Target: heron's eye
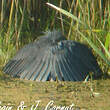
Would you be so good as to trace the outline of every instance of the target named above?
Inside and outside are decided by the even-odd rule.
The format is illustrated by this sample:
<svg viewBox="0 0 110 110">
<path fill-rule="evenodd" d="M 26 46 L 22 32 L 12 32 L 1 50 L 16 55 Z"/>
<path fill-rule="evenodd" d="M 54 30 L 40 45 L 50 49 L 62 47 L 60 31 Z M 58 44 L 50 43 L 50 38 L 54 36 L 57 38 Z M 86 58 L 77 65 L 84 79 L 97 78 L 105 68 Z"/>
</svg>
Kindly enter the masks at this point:
<svg viewBox="0 0 110 110">
<path fill-rule="evenodd" d="M 64 46 L 63 42 L 58 42 L 58 44 L 61 48 L 62 47 Z"/>
</svg>

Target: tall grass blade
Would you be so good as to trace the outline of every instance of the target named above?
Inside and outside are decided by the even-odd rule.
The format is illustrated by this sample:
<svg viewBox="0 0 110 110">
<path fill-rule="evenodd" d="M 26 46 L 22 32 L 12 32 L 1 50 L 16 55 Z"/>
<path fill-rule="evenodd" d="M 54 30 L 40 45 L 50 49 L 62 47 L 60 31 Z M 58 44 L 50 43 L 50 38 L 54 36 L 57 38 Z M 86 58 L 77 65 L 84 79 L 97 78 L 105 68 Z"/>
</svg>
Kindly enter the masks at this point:
<svg viewBox="0 0 110 110">
<path fill-rule="evenodd" d="M 12 19 L 14 8 L 14 1 L 15 0 L 11 1 L 11 8 L 9 17 L 8 28 L 6 41 L 6 44 L 8 44 L 9 36 L 10 38 L 10 33 L 11 25 L 13 20 Z"/>
<path fill-rule="evenodd" d="M 2 0 L 1 13 L 1 28 L 2 28 L 4 19 L 5 15 L 4 17 L 5 13 L 5 10 L 6 0 Z"/>
<path fill-rule="evenodd" d="M 110 57 L 109 49 L 110 47 L 110 33 L 109 31 L 106 37 L 105 46 L 105 51 L 107 51 L 106 54 Z"/>
<path fill-rule="evenodd" d="M 72 14 L 66 11 L 65 10 L 58 7 L 52 4 L 48 3 L 46 3 L 46 4 L 60 12 L 69 17 L 75 20 L 79 23 L 84 24 L 82 21 Z"/>
</svg>

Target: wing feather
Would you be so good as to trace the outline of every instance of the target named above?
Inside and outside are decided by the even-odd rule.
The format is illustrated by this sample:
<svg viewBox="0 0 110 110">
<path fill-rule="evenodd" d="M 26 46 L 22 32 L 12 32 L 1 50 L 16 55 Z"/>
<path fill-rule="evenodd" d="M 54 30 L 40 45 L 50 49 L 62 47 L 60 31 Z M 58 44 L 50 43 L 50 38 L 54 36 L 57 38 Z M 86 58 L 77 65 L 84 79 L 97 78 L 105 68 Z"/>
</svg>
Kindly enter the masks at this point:
<svg viewBox="0 0 110 110">
<path fill-rule="evenodd" d="M 42 60 L 43 56 L 41 57 L 37 57 L 34 63 L 34 66 L 33 64 L 31 71 L 30 69 L 31 75 L 30 80 L 36 80 L 37 76 L 38 77 L 40 69 L 42 68 L 43 64 Z M 34 68 L 33 69 L 33 67 L 34 67 Z"/>
<path fill-rule="evenodd" d="M 61 70 L 60 66 L 59 62 L 60 63 L 57 57 L 54 56 L 53 58 L 54 58 L 53 68 L 54 70 L 53 69 L 52 74 L 56 73 L 55 74 L 59 80 L 64 80 L 62 71 L 59 70 Z"/>
<path fill-rule="evenodd" d="M 51 56 L 47 56 L 50 54 L 46 53 L 45 54 L 43 60 L 44 63 L 43 63 L 42 67 L 39 72 L 39 74 L 37 78 L 39 81 L 42 80 L 47 71 L 48 67 L 48 61 L 50 60 L 47 58 Z"/>
<path fill-rule="evenodd" d="M 78 74 L 77 68 L 76 70 L 74 66 L 75 64 L 73 60 L 72 62 L 73 58 L 72 60 L 71 55 L 68 55 L 68 57 L 66 56 L 65 55 L 66 59 L 65 57 L 65 62 L 67 62 L 66 68 L 68 69 L 68 73 L 70 76 L 71 80 L 76 81 L 80 80 L 81 79 L 80 74 Z M 68 53 L 69 54 L 71 54 L 69 50 Z"/>
<path fill-rule="evenodd" d="M 58 62 L 61 74 L 63 75 L 63 79 L 69 81 L 70 80 L 66 66 L 66 64 L 64 62 L 64 56 L 60 54 L 61 55 L 56 56 L 58 57 L 58 61 L 60 62 Z"/>
</svg>

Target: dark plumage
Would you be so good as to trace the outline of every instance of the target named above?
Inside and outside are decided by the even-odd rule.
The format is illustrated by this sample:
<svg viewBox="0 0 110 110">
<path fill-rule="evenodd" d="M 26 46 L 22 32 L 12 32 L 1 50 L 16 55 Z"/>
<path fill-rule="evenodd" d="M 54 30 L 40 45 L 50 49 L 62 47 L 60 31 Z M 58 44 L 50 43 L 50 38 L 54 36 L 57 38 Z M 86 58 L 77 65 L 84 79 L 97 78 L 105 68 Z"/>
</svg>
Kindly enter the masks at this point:
<svg viewBox="0 0 110 110">
<path fill-rule="evenodd" d="M 58 31 L 52 31 L 54 32 L 49 32 L 45 35 L 41 37 L 40 38 L 39 40 L 29 44 L 25 46 L 17 52 L 17 54 L 7 63 L 3 69 L 4 72 L 14 77 L 18 77 L 22 79 L 34 80 L 39 81 L 56 80 L 56 77 L 58 80 L 69 81 L 82 81 L 85 79 L 89 72 L 93 72 L 94 74 L 93 73 L 94 78 L 95 78 L 101 75 L 101 71 L 97 63 L 96 59 L 93 55 L 90 49 L 85 45 L 74 41 L 68 40 Z"/>
</svg>

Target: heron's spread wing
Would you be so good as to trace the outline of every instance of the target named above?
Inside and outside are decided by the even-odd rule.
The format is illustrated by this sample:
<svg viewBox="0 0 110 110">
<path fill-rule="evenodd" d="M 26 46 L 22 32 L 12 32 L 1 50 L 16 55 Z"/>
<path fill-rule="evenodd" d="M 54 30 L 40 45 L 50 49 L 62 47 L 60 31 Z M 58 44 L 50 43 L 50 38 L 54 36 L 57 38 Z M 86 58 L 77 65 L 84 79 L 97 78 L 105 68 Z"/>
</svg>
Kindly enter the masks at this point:
<svg viewBox="0 0 110 110">
<path fill-rule="evenodd" d="M 27 45 L 23 48 L 17 52 L 17 53 L 14 57 L 14 58 L 9 61 L 5 66 L 3 69 L 4 72 L 11 75 L 11 76 L 15 77 L 19 77 L 23 79 L 40 80 L 41 80 L 43 76 L 45 73 L 43 75 L 43 72 L 45 72 L 49 74 L 51 74 L 47 71 L 50 71 L 50 59 L 51 61 L 50 56 L 50 54 L 48 52 L 48 43 L 46 46 L 46 42 L 40 42 L 42 41 L 38 42 L 40 41 L 32 43 L 31 43 Z M 47 76 L 48 77 L 49 75 L 46 74 L 45 78 Z M 49 78 L 46 78 L 46 80 L 47 79 Z"/>
<path fill-rule="evenodd" d="M 57 44 L 53 45 L 44 45 L 39 47 L 39 42 L 38 44 L 36 43 L 30 44 L 23 49 L 21 49 L 18 53 L 13 59 L 8 62 L 4 68 L 4 72 L 9 74 L 13 76 L 14 77 L 19 77 L 23 79 L 34 80 L 40 81 L 55 80 L 58 78 L 58 80 L 75 81 L 80 81 L 84 80 L 87 75 L 89 71 L 96 71 L 98 68 L 96 60 L 92 54 L 92 53 L 85 45 L 76 43 L 77 42 L 70 41 L 64 40 L 66 41 L 61 41 Z M 32 46 L 29 46 L 30 45 Z"/>
</svg>

